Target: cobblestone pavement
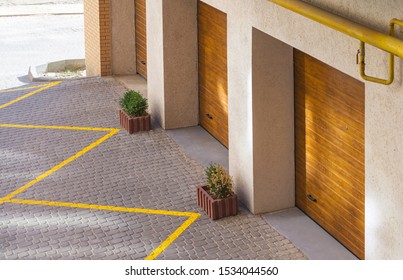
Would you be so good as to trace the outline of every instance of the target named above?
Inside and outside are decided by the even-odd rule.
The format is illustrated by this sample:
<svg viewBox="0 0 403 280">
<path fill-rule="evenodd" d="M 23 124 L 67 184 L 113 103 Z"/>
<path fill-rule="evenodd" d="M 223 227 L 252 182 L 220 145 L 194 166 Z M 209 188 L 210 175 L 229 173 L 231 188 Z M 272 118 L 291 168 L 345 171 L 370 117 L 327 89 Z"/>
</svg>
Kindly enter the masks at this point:
<svg viewBox="0 0 403 280">
<path fill-rule="evenodd" d="M 195 196 L 195 186 L 204 183 L 203 167 L 186 156 L 179 146 L 161 128 L 145 133 L 129 135 L 123 130 L 13 197 L 14 201 L 0 201 L 0 259 L 143 259 L 148 256 L 188 220 L 187 216 L 166 215 L 119 211 L 110 211 L 106 208 L 96 209 L 97 205 L 201 213 L 200 217 L 188 226 L 174 242 L 157 255 L 155 259 L 305 259 L 304 255 L 288 240 L 271 227 L 261 216 L 250 214 L 242 205 L 238 216 L 212 221 L 197 207 Z M 52 126 L 70 126 L 108 128 L 119 128 L 118 117 L 118 101 L 125 89 L 112 79 L 89 78 L 82 80 L 66 81 L 61 84 L 36 94 L 0 110 L 0 124 L 14 124 Z M 108 133 L 104 131 L 81 131 L 58 129 L 0 127 L 0 199 L 31 181 Z M 22 92 L 0 93 L 0 106 L 26 93 L 30 90 Z M 52 202 L 66 202 L 70 205 L 52 205 Z M 35 204 L 35 201 L 48 201 L 44 203 Z M 93 205 L 91 209 L 81 205 Z"/>
</svg>

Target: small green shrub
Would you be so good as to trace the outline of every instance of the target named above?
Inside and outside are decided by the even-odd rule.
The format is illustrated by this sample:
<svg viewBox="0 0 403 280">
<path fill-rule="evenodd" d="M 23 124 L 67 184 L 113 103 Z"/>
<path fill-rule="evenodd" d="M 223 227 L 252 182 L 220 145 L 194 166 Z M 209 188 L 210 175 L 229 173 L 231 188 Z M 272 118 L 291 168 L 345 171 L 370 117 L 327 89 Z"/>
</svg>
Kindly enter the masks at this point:
<svg viewBox="0 0 403 280">
<path fill-rule="evenodd" d="M 132 90 L 128 90 L 120 100 L 120 105 L 125 112 L 129 115 L 133 117 L 135 117 L 144 116 L 148 114 L 147 112 L 148 106 L 148 100 L 145 98 L 138 92 Z"/>
<path fill-rule="evenodd" d="M 212 195 L 214 199 L 221 199 L 226 198 L 233 194 L 233 185 L 232 178 L 222 166 L 215 164 L 210 164 L 205 170 L 205 174 L 207 175 L 208 185 L 208 192 Z"/>
</svg>

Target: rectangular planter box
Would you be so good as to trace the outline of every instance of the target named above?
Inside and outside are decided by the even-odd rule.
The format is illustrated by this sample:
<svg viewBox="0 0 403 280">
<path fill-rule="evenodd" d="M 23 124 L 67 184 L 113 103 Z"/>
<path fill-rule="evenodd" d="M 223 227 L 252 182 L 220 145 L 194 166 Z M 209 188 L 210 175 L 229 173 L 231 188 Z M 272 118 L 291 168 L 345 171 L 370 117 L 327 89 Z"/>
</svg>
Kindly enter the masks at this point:
<svg viewBox="0 0 403 280">
<path fill-rule="evenodd" d="M 122 108 L 119 113 L 120 117 L 120 123 L 122 127 L 126 129 L 129 133 L 130 134 L 141 131 L 149 131 L 151 128 L 151 120 L 150 115 L 137 117 L 132 117 L 126 114 L 126 113 Z"/>
<path fill-rule="evenodd" d="M 224 217 L 237 215 L 238 211 L 238 204 L 237 195 L 235 194 L 227 198 L 223 199 L 213 199 L 210 195 L 206 190 L 208 186 L 197 186 L 197 198 L 198 204 L 206 213 L 209 217 L 213 220 L 219 219 Z"/>
</svg>

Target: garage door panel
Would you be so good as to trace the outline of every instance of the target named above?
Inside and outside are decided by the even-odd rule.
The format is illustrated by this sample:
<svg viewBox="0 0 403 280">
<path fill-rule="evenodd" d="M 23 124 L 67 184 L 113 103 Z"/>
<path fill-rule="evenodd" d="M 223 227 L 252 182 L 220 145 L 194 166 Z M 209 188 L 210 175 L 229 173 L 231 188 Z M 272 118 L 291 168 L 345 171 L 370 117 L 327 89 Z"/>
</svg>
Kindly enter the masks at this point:
<svg viewBox="0 0 403 280">
<path fill-rule="evenodd" d="M 220 110 L 219 114 L 227 117 L 227 113 L 226 112 L 228 105 L 227 96 L 224 94 L 219 94 L 219 92 L 212 93 L 212 92 L 208 90 L 204 87 L 200 87 L 200 95 L 199 100 L 205 102 L 207 106 L 208 105 L 217 108 L 217 110 Z M 211 102 L 212 97 L 213 98 L 219 100 L 221 100 L 221 102 Z"/>
<path fill-rule="evenodd" d="M 351 132 L 339 129 L 333 125 L 319 121 L 322 125 L 318 125 L 318 122 L 315 116 L 309 116 L 309 115 L 305 117 L 305 125 L 301 119 L 296 120 L 296 126 L 301 127 L 301 129 L 309 129 L 314 132 L 319 134 L 332 144 L 340 147 L 347 152 L 351 154 L 357 154 L 358 157 L 363 158 L 365 154 L 364 151 L 364 147 L 362 142 L 360 143 L 356 138 L 352 137 Z"/>
<path fill-rule="evenodd" d="M 347 237 L 351 237 L 354 243 L 359 243 L 363 244 L 363 240 L 361 240 L 361 236 L 364 232 L 364 223 L 360 222 L 359 219 L 354 219 L 353 215 L 357 214 L 362 215 L 360 211 L 356 210 L 350 212 L 344 209 L 330 197 L 323 193 L 320 189 L 313 187 L 309 186 L 309 182 L 307 182 L 306 192 L 316 199 L 317 199 L 317 202 L 313 202 L 305 196 L 301 193 L 298 194 L 301 201 L 306 200 L 306 207 L 304 210 L 309 216 L 315 212 L 320 215 L 326 224 L 330 224 L 333 229 L 327 231 L 333 234 L 335 230 L 338 230 L 340 235 Z"/>
<path fill-rule="evenodd" d="M 343 156 L 349 164 L 361 170 L 362 171 L 364 167 L 364 158 L 365 156 L 362 150 L 358 150 L 353 147 L 348 143 L 342 139 L 339 139 L 339 137 L 333 137 L 331 131 L 323 130 L 318 127 L 312 128 L 314 129 L 301 127 L 300 124 L 297 124 L 296 129 L 300 133 L 307 133 L 307 138 L 304 143 L 307 144 L 307 141 L 310 141 L 314 144 L 322 145 L 324 147 L 328 149 L 332 152 L 337 155 L 342 154 Z M 324 133 L 328 133 L 328 137 L 324 136 L 323 137 Z"/>
<path fill-rule="evenodd" d="M 364 243 L 360 240 L 360 236 L 364 233 L 364 229 L 363 224 L 357 222 L 357 219 L 351 219 L 351 215 L 355 215 L 361 212 L 352 210 L 348 211 L 344 209 L 340 208 L 340 206 L 334 203 L 332 199 L 328 199 L 325 195 L 318 190 L 316 192 L 309 189 L 307 191 L 320 202 L 313 202 L 309 199 L 302 197 L 298 199 L 303 200 L 307 200 L 304 212 L 310 215 L 315 212 L 321 216 L 326 222 L 326 224 L 330 224 L 333 229 L 326 229 L 333 235 L 337 229 L 340 235 L 346 237 L 350 237 L 354 243 Z M 333 204 L 327 204 L 330 200 Z M 335 215 L 335 210 L 337 212 Z M 302 195 L 301 193 L 298 195 Z"/>
<path fill-rule="evenodd" d="M 365 179 L 364 173 L 356 170 L 350 169 L 343 159 L 341 159 L 320 147 L 314 148 L 316 147 L 296 145 L 299 151 L 304 149 L 306 154 L 306 160 L 314 161 L 326 166 L 333 173 L 340 177 L 344 178 L 345 181 L 353 183 L 362 191 L 362 184 Z"/>
<path fill-rule="evenodd" d="M 227 67 L 226 62 L 225 64 L 226 59 L 224 59 L 213 52 L 208 52 L 208 53 L 204 50 L 200 50 L 199 53 L 199 67 L 206 72 L 213 72 L 215 76 L 216 75 L 217 75 L 221 76 L 222 74 L 227 72 Z M 215 61 L 214 65 L 213 63 L 212 65 L 211 61 Z"/>
<path fill-rule="evenodd" d="M 357 199 L 355 197 L 351 200 L 351 195 L 345 195 L 345 193 L 339 191 L 339 189 L 335 188 L 325 175 L 321 174 L 315 174 L 315 170 L 309 168 L 305 174 L 307 177 L 305 190 L 310 193 L 305 193 L 305 197 L 308 203 L 316 203 L 322 207 L 332 209 L 332 214 L 336 216 L 345 216 L 345 219 L 349 220 L 351 224 L 360 225 L 356 227 L 363 230 L 364 222 L 364 218 L 363 214 L 365 209 L 362 203 L 359 205 L 352 202 Z M 313 202 L 309 200 L 308 195 L 312 195 L 318 202 Z M 304 176 L 304 173 L 300 174 L 298 170 L 299 176 Z M 349 227 L 346 231 L 352 230 Z M 350 216 L 353 214 L 357 216 Z M 300 193 L 303 197 L 304 194 Z"/>
<path fill-rule="evenodd" d="M 207 128 L 211 128 L 212 129 L 211 133 L 215 133 L 216 135 L 218 132 L 217 138 L 222 139 L 224 139 L 224 143 L 227 136 L 228 126 L 226 125 L 228 121 L 226 114 L 222 114 L 222 110 L 218 107 L 210 104 L 211 103 L 205 100 L 206 99 L 201 99 L 200 102 L 200 106 L 203 106 L 206 110 L 207 113 L 204 115 L 200 115 L 200 118 L 201 124 Z"/>
<path fill-rule="evenodd" d="M 210 98 L 205 98 L 202 94 L 200 100 L 200 105 L 204 107 L 207 115 L 207 113 L 210 115 L 216 120 L 218 120 L 221 122 L 223 122 L 222 125 L 225 126 L 227 125 L 227 120 L 228 116 L 223 111 L 223 105 L 219 103 L 211 103 Z"/>
<path fill-rule="evenodd" d="M 312 57 L 308 56 L 300 56 L 296 58 L 298 62 L 294 64 L 297 71 L 304 71 L 307 77 L 316 79 L 316 84 L 324 83 L 328 88 L 333 90 L 335 89 L 342 93 L 344 99 L 348 96 L 348 97 L 356 100 L 359 105 L 360 109 L 364 110 L 364 104 L 362 101 L 365 97 L 364 98 L 365 93 L 364 84 L 359 82 L 357 83 L 346 83 L 346 80 L 350 80 L 352 78 L 347 75 L 339 71 L 332 71 L 330 74 L 328 70 L 328 65 Z"/>
<path fill-rule="evenodd" d="M 308 156 L 306 159 L 302 159 L 299 157 L 296 158 L 299 164 L 303 164 L 307 161 L 309 162 L 304 165 L 306 166 L 305 173 L 310 172 L 312 173 L 311 176 L 314 175 L 320 179 L 321 177 L 323 181 L 327 181 L 333 184 L 334 190 L 340 193 L 346 198 L 351 198 L 355 205 L 360 206 L 364 206 L 364 199 L 365 195 L 360 187 L 362 183 L 355 179 L 349 178 L 344 177 L 339 174 L 325 165 L 319 162 L 312 157 Z M 355 197 L 358 199 L 354 202 Z"/>
<path fill-rule="evenodd" d="M 324 156 L 328 157 L 342 168 L 349 171 L 351 170 L 359 174 L 364 174 L 364 166 L 363 157 L 358 155 L 357 153 L 349 153 L 348 151 L 341 149 L 341 147 L 333 144 L 328 141 L 318 133 L 317 133 L 310 129 L 303 129 L 299 128 L 300 133 L 306 133 L 305 143 L 306 147 L 310 147 L 313 156 L 318 156 L 318 158 Z M 350 151 L 354 151 L 352 148 Z"/>
<path fill-rule="evenodd" d="M 322 147 L 310 139 L 310 136 L 306 136 L 308 137 L 302 142 L 297 142 L 296 147 L 300 151 L 305 153 L 307 158 L 308 157 L 311 159 L 315 159 L 319 160 L 324 165 L 328 166 L 334 173 L 338 174 L 342 177 L 347 178 L 351 181 L 356 181 L 359 185 L 362 190 L 362 185 L 365 179 L 365 173 L 362 169 L 358 169 L 359 166 L 353 166 L 345 159 L 339 156 L 344 154 L 343 153 L 339 153 Z M 310 132 L 296 127 L 295 129 L 296 133 L 308 133 Z"/>
<path fill-rule="evenodd" d="M 331 170 L 326 166 L 318 162 L 313 159 L 308 157 L 308 163 L 306 163 L 306 168 L 303 172 L 303 174 L 309 173 L 309 175 L 316 178 L 319 182 L 323 182 L 331 184 L 332 189 L 350 202 L 354 201 L 354 205 L 361 211 L 364 211 L 364 201 L 365 195 L 360 188 L 360 184 L 355 180 L 349 180 L 340 176 Z M 305 164 L 305 159 L 298 158 L 297 156 L 296 160 L 298 164 Z"/>
<path fill-rule="evenodd" d="M 228 117 L 227 113 L 226 115 L 224 108 L 225 110 L 227 108 L 226 103 L 216 102 L 211 102 L 211 96 L 213 96 L 213 94 L 201 94 L 200 97 L 199 102 L 200 100 L 200 106 L 204 106 L 202 107 L 205 108 L 206 113 L 213 113 L 217 118 L 220 117 L 220 120 L 226 120 Z M 221 125 L 227 125 L 227 122 L 225 122 Z M 203 90 L 200 91 L 204 92 Z"/>
<path fill-rule="evenodd" d="M 294 109 L 299 109 L 311 123 L 310 125 L 313 125 L 321 127 L 325 129 L 333 129 L 335 133 L 339 132 L 341 133 L 340 137 L 350 136 L 362 146 L 364 142 L 364 131 L 363 124 L 349 120 L 342 116 L 332 116 L 333 111 L 330 107 L 327 111 L 323 108 L 323 104 L 312 104 L 315 102 L 309 102 L 309 104 L 304 100 L 296 99 L 296 108 Z"/>
<path fill-rule="evenodd" d="M 363 154 L 364 148 L 364 141 L 365 135 L 363 129 L 357 129 L 347 124 L 340 119 L 334 118 L 327 120 L 324 118 L 322 116 L 323 109 L 319 110 L 305 108 L 304 113 L 306 122 L 308 123 L 303 125 L 314 131 L 321 129 L 321 131 L 326 132 L 323 137 L 330 139 L 333 137 L 337 137 L 341 141 L 345 142 L 354 147 L 354 149 Z M 296 108 L 302 106 L 302 104 L 296 104 Z M 329 112 L 325 112 L 326 114 L 330 114 Z"/>
<path fill-rule="evenodd" d="M 351 106 L 351 104 L 347 104 L 335 98 L 339 95 L 339 91 L 335 90 L 327 90 L 320 87 L 315 87 L 309 88 L 308 85 L 306 93 L 306 100 L 312 103 L 313 106 L 319 106 L 321 107 L 326 106 L 332 109 L 332 114 L 334 114 L 334 117 L 342 118 L 348 121 L 357 122 L 359 126 L 364 123 L 364 116 L 363 111 L 359 111 Z M 321 94 L 314 94 L 320 90 Z M 344 98 L 344 96 L 339 96 L 340 98 Z"/>
<path fill-rule="evenodd" d="M 363 121 L 364 115 L 363 106 L 362 102 L 360 102 L 348 95 L 343 94 L 339 89 L 326 87 L 320 85 L 313 86 L 315 85 L 310 83 L 305 85 L 308 88 L 313 87 L 311 88 L 323 93 L 320 95 L 316 95 L 317 100 L 325 103 L 329 102 L 330 105 L 337 110 L 338 113 L 345 114 L 349 117 L 353 116 L 354 120 L 358 121 L 358 118 Z M 314 84 L 319 79 L 317 77 L 309 77 Z M 314 94 L 312 90 L 306 91 L 308 97 Z"/>
<path fill-rule="evenodd" d="M 198 0 L 198 48 L 199 60 L 198 64 L 199 78 L 199 98 L 200 124 L 218 140 L 224 145 L 228 147 L 228 92 L 227 69 L 227 23 L 226 14 Z"/>
<path fill-rule="evenodd" d="M 226 112 L 227 110 L 228 101 L 227 90 L 227 86 L 226 81 L 219 77 L 215 78 L 211 77 L 211 80 L 209 76 L 210 75 L 205 75 L 201 73 L 200 76 L 204 78 L 205 82 L 202 84 L 200 84 L 200 95 L 204 95 L 209 97 L 210 98 L 214 98 L 217 100 L 211 100 L 213 104 L 214 103 L 218 103 L 224 106 Z"/>
<path fill-rule="evenodd" d="M 353 252 L 360 258 L 363 259 L 365 258 L 365 254 L 363 249 L 365 245 L 363 239 L 354 235 L 353 235 L 348 232 L 344 231 L 344 228 L 340 226 L 339 222 L 333 219 L 327 212 L 322 209 L 318 207 L 314 207 L 309 204 L 306 205 L 310 205 L 305 208 L 304 212 L 308 215 L 324 228 L 328 232 L 345 246 Z"/>
<path fill-rule="evenodd" d="M 294 55 L 295 73 L 295 135 L 296 157 L 296 203 L 299 207 L 360 258 L 364 258 L 365 200 L 365 108 L 364 87 L 362 83 L 321 62 L 295 49 Z M 308 194 L 315 198 L 316 202 L 309 200 Z"/>
<path fill-rule="evenodd" d="M 362 217 L 364 212 L 364 208 L 362 203 L 359 205 L 353 202 L 357 199 L 350 195 L 346 195 L 337 188 L 335 187 L 335 183 L 322 174 L 317 172 L 317 170 L 309 167 L 306 172 L 307 179 L 306 182 L 309 187 L 306 189 L 311 191 L 311 195 L 317 200 L 316 204 L 320 206 L 325 208 L 327 207 L 333 210 L 338 212 L 336 216 L 340 216 L 349 221 L 350 224 L 355 226 L 359 230 L 363 231 L 364 223 L 362 219 L 358 219 L 355 217 Z"/>
<path fill-rule="evenodd" d="M 198 6 L 198 15 L 199 19 L 207 24 L 211 23 L 214 27 L 215 28 L 225 28 L 227 23 L 226 17 L 222 16 L 223 13 L 208 5 L 204 3 L 199 1 Z M 203 25 L 202 28 L 207 25 Z"/>
<path fill-rule="evenodd" d="M 147 78 L 147 53 L 146 36 L 147 38 L 146 31 L 146 0 L 135 0 L 135 25 L 136 47 L 136 63 L 137 73 L 141 75 L 142 77 Z"/>
<path fill-rule="evenodd" d="M 321 98 L 326 97 L 331 99 L 330 101 L 334 102 L 339 105 L 348 109 L 349 110 L 353 110 L 355 114 L 364 116 L 363 111 L 364 113 L 364 105 L 361 99 L 360 94 L 354 95 L 345 94 L 342 90 L 336 87 L 321 83 L 320 81 L 320 77 L 306 73 L 307 79 L 309 80 L 298 80 L 299 85 L 310 90 L 305 90 L 305 93 L 309 95 L 316 91 L 322 92 L 325 95 Z M 301 69 L 297 71 L 299 71 L 303 68 L 299 68 Z M 335 94 L 332 93 L 335 92 Z"/>
<path fill-rule="evenodd" d="M 312 115 L 312 113 L 323 122 L 328 122 L 336 125 L 341 129 L 348 130 L 352 129 L 358 132 L 358 137 L 363 137 L 364 133 L 363 122 L 353 119 L 346 114 L 342 114 L 335 108 L 325 103 L 320 101 L 314 96 L 312 98 L 308 99 L 311 96 L 306 95 L 304 100 L 298 99 L 297 104 L 304 107 L 306 111 L 306 115 Z M 295 85 L 298 87 L 298 83 Z"/>
</svg>

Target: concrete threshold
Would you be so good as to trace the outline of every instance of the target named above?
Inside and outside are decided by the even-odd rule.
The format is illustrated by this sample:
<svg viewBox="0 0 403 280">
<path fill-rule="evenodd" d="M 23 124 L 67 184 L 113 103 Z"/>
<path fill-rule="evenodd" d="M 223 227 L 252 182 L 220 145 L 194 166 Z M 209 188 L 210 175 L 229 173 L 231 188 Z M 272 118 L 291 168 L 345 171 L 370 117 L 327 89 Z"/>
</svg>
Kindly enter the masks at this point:
<svg viewBox="0 0 403 280">
<path fill-rule="evenodd" d="M 291 208 L 289 209 L 273 213 L 264 214 L 263 217 L 268 223 L 287 238 L 310 259 L 315 260 L 357 260 L 358 258 L 354 255 L 316 223 L 300 210 L 297 208 Z"/>
<path fill-rule="evenodd" d="M 220 143 L 212 136 L 205 130 L 199 126 L 195 126 L 193 127 L 183 128 L 179 129 L 167 130 L 167 134 L 184 149 L 188 156 L 201 164 L 206 167 L 211 163 L 216 163 L 221 165 L 229 171 L 228 149 Z"/>
<path fill-rule="evenodd" d="M 144 78 L 139 75 L 123 75 L 121 76 L 114 76 L 115 81 L 116 80 L 126 88 L 130 90 L 134 90 L 139 92 L 145 97 L 147 97 L 147 82 Z"/>
</svg>

